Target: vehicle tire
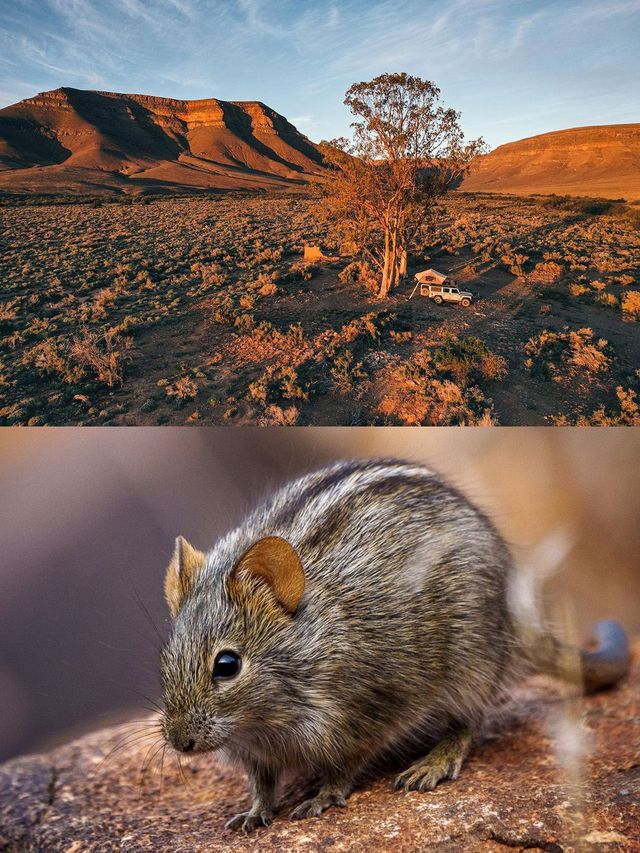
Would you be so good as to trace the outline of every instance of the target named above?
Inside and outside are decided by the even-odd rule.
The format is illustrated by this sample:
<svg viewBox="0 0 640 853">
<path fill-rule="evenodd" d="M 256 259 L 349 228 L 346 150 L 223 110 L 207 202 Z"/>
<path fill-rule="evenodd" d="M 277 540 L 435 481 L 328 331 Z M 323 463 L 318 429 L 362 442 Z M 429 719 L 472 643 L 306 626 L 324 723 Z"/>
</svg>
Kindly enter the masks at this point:
<svg viewBox="0 0 640 853">
<path fill-rule="evenodd" d="M 470 304 L 470 300 L 467 298 L 465 298 L 461 300 L 461 305 L 464 307 L 469 307 Z"/>
<path fill-rule="evenodd" d="M 434 296 L 433 299 L 434 303 L 439 304 L 441 304 L 443 300 L 441 296 Z"/>
</svg>

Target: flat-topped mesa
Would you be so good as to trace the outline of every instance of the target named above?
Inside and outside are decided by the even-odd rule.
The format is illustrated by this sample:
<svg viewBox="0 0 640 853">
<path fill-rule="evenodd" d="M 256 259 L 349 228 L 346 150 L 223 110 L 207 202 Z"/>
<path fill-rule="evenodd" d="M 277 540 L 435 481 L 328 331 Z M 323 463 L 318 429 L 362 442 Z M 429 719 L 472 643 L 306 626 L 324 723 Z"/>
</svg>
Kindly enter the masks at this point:
<svg viewBox="0 0 640 853">
<path fill-rule="evenodd" d="M 286 118 L 260 101 L 227 101 L 216 98 L 186 100 L 139 94 L 125 94 L 63 87 L 34 96 L 0 110 L 0 189 L 22 192 L 82 192 L 99 185 L 105 192 L 165 191 L 183 187 L 232 189 L 283 188 L 289 185 L 302 185 L 323 175 L 323 160 L 316 146 L 293 126 Z"/>
<path fill-rule="evenodd" d="M 251 118 L 251 125 L 254 130 L 263 133 L 296 132 L 296 128 L 283 116 L 260 101 L 229 101 L 213 98 L 187 100 L 132 93 L 119 93 L 96 90 L 81 90 L 68 87 L 61 87 L 54 90 L 43 92 L 19 102 L 38 107 L 54 107 L 59 110 L 72 109 L 79 106 L 87 106 L 99 111 L 101 106 L 106 110 L 113 110 L 119 104 L 138 104 L 158 118 L 164 117 L 182 122 L 189 128 L 202 126 L 223 127 L 236 123 L 238 111 Z"/>
</svg>

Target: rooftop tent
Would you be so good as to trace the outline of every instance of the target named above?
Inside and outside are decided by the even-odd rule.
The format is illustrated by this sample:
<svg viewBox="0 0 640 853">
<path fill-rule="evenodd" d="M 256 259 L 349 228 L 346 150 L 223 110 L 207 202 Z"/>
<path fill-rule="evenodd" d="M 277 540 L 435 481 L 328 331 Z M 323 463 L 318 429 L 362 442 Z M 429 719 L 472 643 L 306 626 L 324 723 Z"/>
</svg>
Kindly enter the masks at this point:
<svg viewBox="0 0 640 853">
<path fill-rule="evenodd" d="M 415 276 L 416 281 L 423 283 L 428 283 L 443 284 L 447 279 L 447 275 L 441 273 L 433 269 L 418 272 Z"/>
</svg>

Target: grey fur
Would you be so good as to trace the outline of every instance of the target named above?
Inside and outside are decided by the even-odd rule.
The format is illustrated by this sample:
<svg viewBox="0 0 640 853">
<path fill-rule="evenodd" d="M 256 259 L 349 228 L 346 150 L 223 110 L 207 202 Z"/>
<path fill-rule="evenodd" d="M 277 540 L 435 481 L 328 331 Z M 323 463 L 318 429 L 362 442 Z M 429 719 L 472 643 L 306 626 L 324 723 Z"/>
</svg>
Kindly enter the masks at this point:
<svg viewBox="0 0 640 853">
<path fill-rule="evenodd" d="M 359 771 L 382 756 L 428 737 L 443 740 L 440 746 L 398 778 L 399 787 L 424 789 L 457 775 L 474 732 L 491 706 L 513 682 L 537 664 L 508 605 L 508 586 L 513 567 L 509 551 L 489 520 L 464 497 L 423 466 L 391 460 L 343 462 L 286 485 L 214 546 L 175 620 L 172 634 L 162 657 L 166 737 L 178 746 L 192 739 L 198 752 L 217 748 L 245 766 L 252 782 L 254 806 L 229 824 L 249 831 L 273 816 L 277 778 L 287 768 L 317 772 L 324 781 L 317 796 L 298 807 L 291 817 L 309 817 L 334 804 L 343 804 Z M 305 573 L 305 593 L 293 617 L 275 608 L 269 589 L 262 583 L 247 580 L 239 596 L 231 597 L 227 583 L 230 572 L 246 549 L 264 536 L 282 536 L 296 549 Z M 242 654 L 242 672 L 228 683 L 212 685 L 211 666 L 216 653 L 225 648 Z M 544 635 L 545 661 L 554 660 L 555 641 Z"/>
</svg>

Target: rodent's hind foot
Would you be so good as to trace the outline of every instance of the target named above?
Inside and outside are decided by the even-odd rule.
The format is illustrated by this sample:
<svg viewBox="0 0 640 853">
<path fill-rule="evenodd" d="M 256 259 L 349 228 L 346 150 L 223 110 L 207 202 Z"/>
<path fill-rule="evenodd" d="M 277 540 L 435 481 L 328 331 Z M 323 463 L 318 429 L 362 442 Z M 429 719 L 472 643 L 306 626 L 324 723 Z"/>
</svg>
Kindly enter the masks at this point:
<svg viewBox="0 0 640 853">
<path fill-rule="evenodd" d="M 471 741 L 471 736 L 469 730 L 466 729 L 448 734 L 436 747 L 423 758 L 412 765 L 395 779 L 395 788 L 407 791 L 422 791 L 433 790 L 438 783 L 447 779 L 455 780 L 458 776 L 463 763 L 468 753 Z"/>
<path fill-rule="evenodd" d="M 225 829 L 236 831 L 242 830 L 246 834 L 251 833 L 261 826 L 269 826 L 273 819 L 273 813 L 268 811 L 254 812 L 250 811 L 241 813 L 231 818 L 225 825 Z"/>
<path fill-rule="evenodd" d="M 315 797 L 307 800 L 298 805 L 289 815 L 289 820 L 299 820 L 318 816 L 327 809 L 333 805 L 343 807 L 346 805 L 346 799 L 342 792 L 321 792 Z"/>
</svg>

